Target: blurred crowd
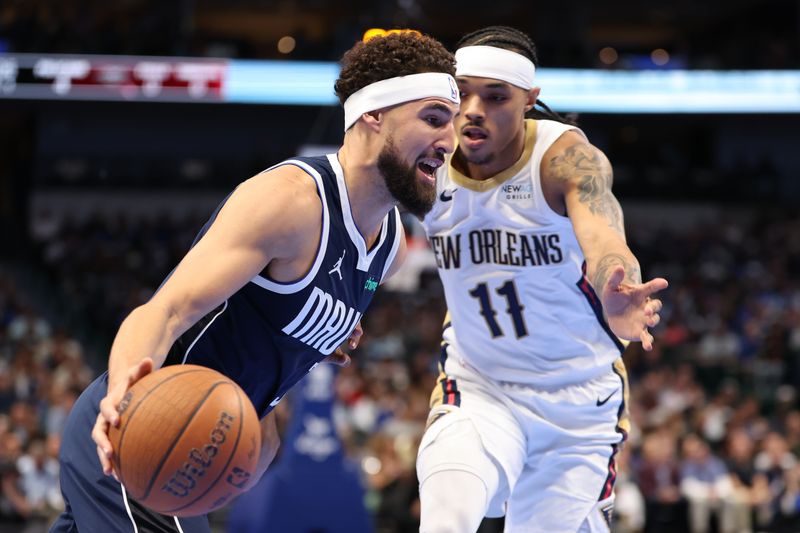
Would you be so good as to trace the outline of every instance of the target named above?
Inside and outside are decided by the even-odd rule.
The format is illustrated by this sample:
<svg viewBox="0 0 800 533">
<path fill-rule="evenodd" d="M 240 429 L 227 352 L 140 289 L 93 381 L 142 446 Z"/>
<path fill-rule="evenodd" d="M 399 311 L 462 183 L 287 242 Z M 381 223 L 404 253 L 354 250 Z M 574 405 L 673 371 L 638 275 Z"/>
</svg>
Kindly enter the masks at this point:
<svg viewBox="0 0 800 533">
<path fill-rule="evenodd" d="M 62 330 L 55 328 L 37 312 L 36 307 L 8 275 L 0 271 L 0 487 L 0 532 L 40 533 L 63 507 L 58 480 L 58 454 L 61 433 L 69 411 L 82 390 L 96 374 L 85 362 L 81 344 Z"/>
<path fill-rule="evenodd" d="M 624 354 L 631 384 L 630 407 L 633 429 L 619 460 L 615 532 L 800 532 L 800 277 L 800 215 L 772 210 L 680 226 L 628 219 L 629 238 L 647 277 L 664 276 L 671 281 L 652 353 L 633 345 Z M 348 454 L 361 465 L 368 505 L 378 533 L 417 531 L 419 508 L 414 463 L 417 444 L 424 429 L 429 395 L 435 381 L 444 301 L 435 271 L 430 270 L 425 241 L 409 226 L 412 273 L 406 286 L 380 290 L 363 322 L 365 335 L 351 366 L 341 370 L 337 377 L 335 420 Z M 102 353 L 94 360 L 70 334 L 47 320 L 27 294 L 23 294 L 9 275 L 0 273 L 0 517 L 9 531 L 38 531 L 63 504 L 58 488 L 57 448 L 64 419 L 80 391 L 104 365 Z M 201 220 L 131 219 L 121 216 L 111 220 L 101 217 L 41 224 L 37 231 L 39 257 L 55 287 L 97 332 L 109 338 L 128 309 L 145 300 L 184 252 Z M 282 403 L 282 416 L 291 416 Z"/>
<path fill-rule="evenodd" d="M 59 219 L 49 211 L 38 213 L 32 228 L 33 238 L 38 242 L 40 263 L 53 290 L 53 298 L 60 300 L 61 307 L 69 310 L 73 318 L 79 316 L 80 326 L 86 326 L 94 339 L 109 345 L 118 326 L 130 310 L 146 302 L 165 277 L 189 248 L 198 230 L 205 221 L 204 217 L 189 215 L 183 220 L 175 220 L 167 216 L 131 218 L 124 215 L 109 217 L 95 215 L 82 220 L 70 219 Z M 78 325 L 75 320 L 69 320 L 71 325 Z"/>
</svg>

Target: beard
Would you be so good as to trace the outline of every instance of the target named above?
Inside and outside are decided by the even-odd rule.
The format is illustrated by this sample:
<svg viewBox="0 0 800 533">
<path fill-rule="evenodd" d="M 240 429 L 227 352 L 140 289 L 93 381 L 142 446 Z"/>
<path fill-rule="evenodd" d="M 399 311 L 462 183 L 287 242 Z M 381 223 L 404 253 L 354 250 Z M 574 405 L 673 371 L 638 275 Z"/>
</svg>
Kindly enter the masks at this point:
<svg viewBox="0 0 800 533">
<path fill-rule="evenodd" d="M 431 210 L 436 198 L 436 190 L 435 185 L 429 185 L 418 178 L 416 165 L 409 165 L 403 162 L 394 145 L 391 136 L 386 142 L 377 160 L 377 167 L 383 177 L 388 191 L 393 198 L 408 211 L 421 219 Z"/>
</svg>

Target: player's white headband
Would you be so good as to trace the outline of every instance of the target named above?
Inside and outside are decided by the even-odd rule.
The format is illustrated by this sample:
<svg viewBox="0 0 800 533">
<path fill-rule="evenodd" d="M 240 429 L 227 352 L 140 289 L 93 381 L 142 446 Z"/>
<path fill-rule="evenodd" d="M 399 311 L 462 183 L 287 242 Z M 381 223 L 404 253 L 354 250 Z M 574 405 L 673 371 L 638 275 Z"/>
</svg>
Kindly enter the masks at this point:
<svg viewBox="0 0 800 533">
<path fill-rule="evenodd" d="M 478 46 L 466 46 L 459 49 L 455 52 L 456 62 L 456 76 L 470 76 L 497 79 L 526 90 L 531 90 L 534 86 L 535 66 L 532 61 L 520 54 L 509 50 L 491 46 Z"/>
<path fill-rule="evenodd" d="M 360 118 L 362 114 L 398 104 L 420 99 L 432 97 L 445 99 L 457 105 L 460 103 L 459 91 L 453 77 L 448 74 L 429 72 L 396 77 L 383 80 L 370 84 L 349 96 L 344 103 L 345 119 L 344 127 L 345 131 Z"/>
</svg>

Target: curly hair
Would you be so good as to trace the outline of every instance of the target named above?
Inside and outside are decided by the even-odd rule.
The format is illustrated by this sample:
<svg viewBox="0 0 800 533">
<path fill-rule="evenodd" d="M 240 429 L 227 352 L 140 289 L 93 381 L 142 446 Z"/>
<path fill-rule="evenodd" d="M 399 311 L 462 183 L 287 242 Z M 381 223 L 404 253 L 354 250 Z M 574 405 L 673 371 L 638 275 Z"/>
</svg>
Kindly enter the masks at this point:
<svg viewBox="0 0 800 533">
<path fill-rule="evenodd" d="M 490 46 L 509 50 L 520 54 L 532 61 L 535 66 L 540 66 L 535 45 L 529 36 L 520 30 L 507 26 L 489 26 L 466 35 L 457 43 L 457 48 L 468 46 Z M 578 125 L 574 119 L 564 117 L 553 111 L 543 102 L 537 99 L 535 108 L 527 113 L 528 118 L 553 120 L 571 125 Z"/>
<path fill-rule="evenodd" d="M 345 53 L 341 61 L 341 73 L 335 84 L 335 92 L 341 103 L 354 93 L 368 85 L 389 78 L 427 72 L 441 72 L 455 75 L 455 57 L 440 42 L 428 36 L 408 32 L 390 34 L 373 38 L 365 42 L 359 42 Z"/>
</svg>

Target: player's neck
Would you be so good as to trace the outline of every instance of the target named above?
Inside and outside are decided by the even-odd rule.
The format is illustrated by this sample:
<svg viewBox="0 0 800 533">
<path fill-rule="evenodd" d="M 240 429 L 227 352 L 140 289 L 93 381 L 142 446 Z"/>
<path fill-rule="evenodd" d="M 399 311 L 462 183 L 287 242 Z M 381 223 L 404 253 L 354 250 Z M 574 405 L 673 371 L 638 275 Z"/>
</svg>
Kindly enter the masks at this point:
<svg viewBox="0 0 800 533">
<path fill-rule="evenodd" d="M 373 160 L 363 157 L 364 152 L 359 152 L 355 155 L 345 144 L 338 152 L 338 158 L 343 170 L 348 199 L 343 201 L 349 200 L 352 216 L 357 228 L 365 240 L 368 250 L 379 235 L 382 222 L 386 215 L 395 204 L 385 193 L 385 187 L 377 169 L 377 158 Z"/>
<path fill-rule="evenodd" d="M 499 174 L 512 166 L 517 162 L 524 152 L 525 146 L 527 123 L 525 123 L 524 127 L 520 129 L 517 135 L 506 145 L 497 149 L 493 157 L 489 161 L 478 163 L 473 163 L 468 160 L 460 150 L 457 150 L 454 157 L 454 167 L 466 176 L 474 180 L 487 180 Z"/>
</svg>

